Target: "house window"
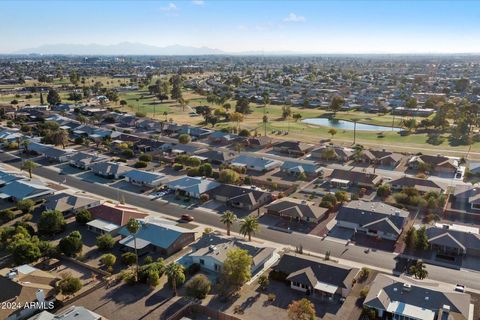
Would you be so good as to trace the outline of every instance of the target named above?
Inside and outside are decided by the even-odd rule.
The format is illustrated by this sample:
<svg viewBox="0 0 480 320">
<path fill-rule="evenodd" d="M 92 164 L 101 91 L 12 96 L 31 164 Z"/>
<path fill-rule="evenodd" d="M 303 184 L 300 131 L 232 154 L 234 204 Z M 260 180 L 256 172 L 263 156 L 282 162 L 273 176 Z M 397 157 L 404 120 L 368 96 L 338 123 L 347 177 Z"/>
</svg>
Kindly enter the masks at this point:
<svg viewBox="0 0 480 320">
<path fill-rule="evenodd" d="M 203 259 L 198 260 L 200 261 L 200 265 L 204 265 L 205 263 Z"/>
</svg>

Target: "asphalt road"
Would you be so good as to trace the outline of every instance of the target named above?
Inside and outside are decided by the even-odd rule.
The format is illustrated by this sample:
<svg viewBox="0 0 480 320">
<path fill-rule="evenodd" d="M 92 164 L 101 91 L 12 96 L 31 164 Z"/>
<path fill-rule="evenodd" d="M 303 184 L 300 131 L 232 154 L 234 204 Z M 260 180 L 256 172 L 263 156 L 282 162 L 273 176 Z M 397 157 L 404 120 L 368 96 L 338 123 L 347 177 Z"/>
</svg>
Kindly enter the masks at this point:
<svg viewBox="0 0 480 320">
<path fill-rule="evenodd" d="M 398 255 L 388 252 L 371 250 L 367 254 L 364 247 L 343 244 L 339 242 L 299 233 L 288 233 L 270 229 L 266 225 L 261 225 L 260 230 L 255 234 L 257 238 L 293 247 L 302 246 L 304 250 L 324 255 L 328 250 L 333 258 L 342 259 L 342 262 L 355 266 L 364 265 L 394 271 L 397 267 L 401 270 L 402 266 Z M 61 175 L 53 169 L 42 165 L 34 170 L 35 175 L 81 190 L 109 199 L 118 200 L 121 193 L 127 204 L 179 218 L 183 214 L 187 213 L 193 216 L 198 223 L 213 226 L 220 229 L 224 229 L 224 225 L 220 222 L 219 215 L 199 209 L 187 209 L 177 205 L 153 200 L 147 196 L 121 191 L 112 187 L 96 183 L 87 182 L 75 176 Z M 428 264 L 427 269 L 429 273 L 428 279 L 453 284 L 461 283 L 472 289 L 480 290 L 480 273 L 446 268 Z M 8 153 L 0 153 L 0 161 L 21 168 L 21 159 Z M 238 232 L 238 223 L 232 227 L 232 231 Z"/>
</svg>

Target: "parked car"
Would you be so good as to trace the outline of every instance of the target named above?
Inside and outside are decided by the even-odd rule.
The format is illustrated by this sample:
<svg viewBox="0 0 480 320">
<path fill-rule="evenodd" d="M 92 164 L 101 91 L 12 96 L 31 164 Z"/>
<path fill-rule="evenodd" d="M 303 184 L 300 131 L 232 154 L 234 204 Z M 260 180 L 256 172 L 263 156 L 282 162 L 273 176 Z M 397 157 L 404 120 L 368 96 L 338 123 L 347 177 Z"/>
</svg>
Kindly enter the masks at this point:
<svg viewBox="0 0 480 320">
<path fill-rule="evenodd" d="M 464 285 L 458 284 L 456 284 L 455 291 L 463 293 L 465 293 L 465 289 L 466 289 Z"/>
<path fill-rule="evenodd" d="M 194 217 L 188 214 L 183 214 L 181 217 L 182 220 L 187 221 L 189 222 L 194 220 Z"/>
</svg>

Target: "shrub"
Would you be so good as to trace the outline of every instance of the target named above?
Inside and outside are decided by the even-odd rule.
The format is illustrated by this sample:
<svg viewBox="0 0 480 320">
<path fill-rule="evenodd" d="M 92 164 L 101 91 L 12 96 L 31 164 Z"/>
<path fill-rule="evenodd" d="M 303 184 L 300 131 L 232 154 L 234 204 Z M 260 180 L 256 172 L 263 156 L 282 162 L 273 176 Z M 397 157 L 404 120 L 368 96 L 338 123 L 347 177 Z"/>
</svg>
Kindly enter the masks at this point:
<svg viewBox="0 0 480 320">
<path fill-rule="evenodd" d="M 148 272 L 147 276 L 147 280 L 146 280 L 148 285 L 152 287 L 156 287 L 159 283 L 159 279 L 160 279 L 159 273 L 152 270 Z"/>
<path fill-rule="evenodd" d="M 141 118 L 146 117 L 146 113 L 145 112 L 141 112 L 137 111 L 135 114 L 135 116 Z"/>
<path fill-rule="evenodd" d="M 201 194 L 200 197 L 200 201 L 203 203 L 207 202 L 209 199 L 209 195 L 205 193 L 203 194 Z"/>
<path fill-rule="evenodd" d="M 191 276 L 196 274 L 197 273 L 201 270 L 201 268 L 200 264 L 196 263 L 193 263 L 186 269 L 186 273 Z"/>
<path fill-rule="evenodd" d="M 81 235 L 78 231 L 74 231 L 71 233 L 66 237 L 61 239 L 58 246 L 59 251 L 67 256 L 74 256 L 82 251 L 83 244 Z"/>
<path fill-rule="evenodd" d="M 152 156 L 148 154 L 143 154 L 139 156 L 139 160 L 145 162 L 151 162 L 152 160 Z"/>
<path fill-rule="evenodd" d="M 21 200 L 17 201 L 16 206 L 17 209 L 21 211 L 22 211 L 23 214 L 30 213 L 33 209 L 35 204 L 33 200 L 29 199 L 24 199 L 26 200 Z"/>
<path fill-rule="evenodd" d="M 259 285 L 262 291 L 266 290 L 269 284 L 269 280 L 267 276 L 265 275 L 261 275 L 258 279 L 258 281 Z"/>
<path fill-rule="evenodd" d="M 121 255 L 122 264 L 123 263 L 129 266 L 134 265 L 136 261 L 136 257 L 134 253 L 132 252 L 126 252 Z"/>
<path fill-rule="evenodd" d="M 116 260 L 116 256 L 110 253 L 109 253 L 101 256 L 100 259 L 101 264 L 102 264 L 106 267 L 109 272 L 111 272 L 114 264 L 115 264 Z"/>
<path fill-rule="evenodd" d="M 359 296 L 361 299 L 365 299 L 367 297 L 369 290 L 369 289 L 370 288 L 366 287 L 364 288 L 360 291 Z"/>
<path fill-rule="evenodd" d="M 11 210 L 8 209 L 0 211 L 0 221 L 4 223 L 5 222 L 13 220 L 15 217 L 15 213 Z"/>
<path fill-rule="evenodd" d="M 66 223 L 63 215 L 60 211 L 56 210 L 49 210 L 42 212 L 38 224 L 38 230 L 40 234 L 52 235 L 63 231 L 65 229 Z"/>
<path fill-rule="evenodd" d="M 85 141 L 83 137 L 77 137 L 76 139 L 75 137 L 74 143 L 80 145 L 84 144 Z"/>
<path fill-rule="evenodd" d="M 111 235 L 107 233 L 106 234 L 98 236 L 96 239 L 96 244 L 99 250 L 106 251 L 111 249 L 114 247 L 115 241 Z"/>
<path fill-rule="evenodd" d="M 135 168 L 146 168 L 148 165 L 148 163 L 143 161 L 137 161 L 134 165 Z"/>
<path fill-rule="evenodd" d="M 83 285 L 79 279 L 71 276 L 67 276 L 58 283 L 57 287 L 58 291 L 64 295 L 68 295 L 73 294 L 81 289 Z"/>
<path fill-rule="evenodd" d="M 275 301 L 276 297 L 276 294 L 274 293 L 269 293 L 268 296 L 268 298 L 267 298 L 269 302 L 271 302 Z"/>
<path fill-rule="evenodd" d="M 130 149 L 126 149 L 122 151 L 122 155 L 126 157 L 127 158 L 132 158 L 134 156 L 134 152 Z"/>
<path fill-rule="evenodd" d="M 175 163 L 172 168 L 176 171 L 179 171 L 183 169 L 183 165 L 179 163 Z"/>
<path fill-rule="evenodd" d="M 203 299 L 207 296 L 211 289 L 211 284 L 210 280 L 204 275 L 202 274 L 198 274 L 193 277 L 185 284 L 186 292 L 187 295 L 198 299 Z"/>
</svg>

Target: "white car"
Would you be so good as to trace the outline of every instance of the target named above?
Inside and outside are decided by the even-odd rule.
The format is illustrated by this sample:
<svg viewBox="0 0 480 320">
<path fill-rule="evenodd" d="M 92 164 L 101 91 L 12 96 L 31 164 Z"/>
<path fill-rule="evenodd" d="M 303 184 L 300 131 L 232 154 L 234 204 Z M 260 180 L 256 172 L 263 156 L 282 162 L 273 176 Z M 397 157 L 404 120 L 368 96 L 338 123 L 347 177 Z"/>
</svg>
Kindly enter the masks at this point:
<svg viewBox="0 0 480 320">
<path fill-rule="evenodd" d="M 456 284 L 455 288 L 454 290 L 458 292 L 465 293 L 465 288 L 466 290 L 465 286 L 460 284 Z"/>
</svg>

